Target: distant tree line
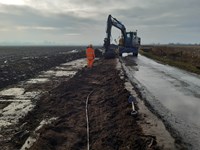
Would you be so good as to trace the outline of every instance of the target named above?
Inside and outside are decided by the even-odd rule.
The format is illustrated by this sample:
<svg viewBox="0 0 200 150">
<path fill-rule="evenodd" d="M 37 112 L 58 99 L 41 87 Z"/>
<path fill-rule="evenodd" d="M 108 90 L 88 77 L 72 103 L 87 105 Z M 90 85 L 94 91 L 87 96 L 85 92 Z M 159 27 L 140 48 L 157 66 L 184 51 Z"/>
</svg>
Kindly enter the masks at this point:
<svg viewBox="0 0 200 150">
<path fill-rule="evenodd" d="M 167 45 L 192 45 L 190 46 L 196 45 L 194 46 L 200 45 L 200 43 L 192 43 L 194 44 L 188 43 L 170 43 Z"/>
<path fill-rule="evenodd" d="M 156 43 L 152 43 L 150 44 L 142 44 L 145 45 L 156 45 L 154 46 L 158 45 L 162 45 L 160 46 L 165 45 L 181 46 L 200 46 L 200 43 L 192 43 L 194 44 L 190 43 L 172 43 L 164 44 Z"/>
</svg>

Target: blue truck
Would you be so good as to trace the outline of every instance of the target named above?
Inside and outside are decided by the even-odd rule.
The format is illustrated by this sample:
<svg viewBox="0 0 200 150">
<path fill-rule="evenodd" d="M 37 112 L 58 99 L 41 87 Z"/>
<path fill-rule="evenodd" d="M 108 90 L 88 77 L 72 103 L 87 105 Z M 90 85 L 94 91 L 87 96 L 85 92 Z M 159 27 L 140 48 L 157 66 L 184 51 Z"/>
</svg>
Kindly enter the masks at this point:
<svg viewBox="0 0 200 150">
<path fill-rule="evenodd" d="M 137 31 L 133 32 L 126 32 L 126 29 L 124 25 L 119 21 L 115 18 L 114 18 L 110 15 L 109 15 L 107 20 L 106 37 L 105 39 L 104 37 L 104 44 L 105 52 L 104 54 L 105 58 L 114 58 L 116 55 L 116 47 L 114 46 L 110 43 L 111 33 L 112 25 L 120 30 L 121 30 L 121 35 L 122 35 L 119 41 L 119 45 L 118 46 L 117 51 L 121 57 L 122 53 L 132 53 L 134 57 L 135 56 L 138 56 L 138 50 L 141 42 L 141 38 L 137 36 Z"/>
</svg>

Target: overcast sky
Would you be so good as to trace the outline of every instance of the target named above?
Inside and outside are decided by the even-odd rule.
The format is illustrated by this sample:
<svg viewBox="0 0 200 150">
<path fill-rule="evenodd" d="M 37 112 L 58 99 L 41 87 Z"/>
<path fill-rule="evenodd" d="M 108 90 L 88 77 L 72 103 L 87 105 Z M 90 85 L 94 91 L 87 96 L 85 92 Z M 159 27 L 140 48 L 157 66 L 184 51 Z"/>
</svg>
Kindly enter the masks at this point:
<svg viewBox="0 0 200 150">
<path fill-rule="evenodd" d="M 131 31 L 138 30 L 138 34 L 141 38 L 143 44 L 156 43 L 160 43 L 164 44 L 172 42 L 175 43 L 179 42 L 182 43 L 200 43 L 200 0 L 0 0 L 0 44 L 4 43 L 39 44 L 61 44 L 70 45 L 72 44 L 79 45 L 91 43 L 96 44 L 103 44 L 103 40 L 106 35 L 105 31 L 107 18 L 109 14 L 121 21 L 126 27 L 127 31 Z M 120 31 L 113 27 L 112 37 L 115 39 L 120 35 Z"/>
</svg>

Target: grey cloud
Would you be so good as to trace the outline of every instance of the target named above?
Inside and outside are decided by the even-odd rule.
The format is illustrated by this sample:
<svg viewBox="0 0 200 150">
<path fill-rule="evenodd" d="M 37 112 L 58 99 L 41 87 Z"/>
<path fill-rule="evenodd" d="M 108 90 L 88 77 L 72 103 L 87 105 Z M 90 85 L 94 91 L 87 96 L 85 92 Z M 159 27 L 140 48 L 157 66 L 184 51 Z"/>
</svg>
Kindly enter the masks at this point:
<svg viewBox="0 0 200 150">
<path fill-rule="evenodd" d="M 10 6 L 9 9 L 15 12 L 19 12 L 17 14 L 11 13 L 1 13 L 0 18 L 2 20 L 4 20 L 4 22 L 11 23 L 11 25 L 16 26 L 44 26 L 52 27 L 60 29 L 70 29 L 74 28 L 78 29 L 78 27 L 84 27 L 88 23 L 92 22 L 93 24 L 96 21 L 88 18 L 84 18 L 86 19 L 75 17 L 74 15 L 70 14 L 56 13 L 48 14 L 44 14 L 32 8 L 28 7 L 22 7 Z"/>
<path fill-rule="evenodd" d="M 183 4 L 175 2 L 170 1 L 167 3 L 163 3 L 165 2 L 153 4 L 151 7 L 142 8 L 144 7 L 134 7 L 127 9 L 117 9 L 112 13 L 118 16 L 123 15 L 122 20 L 123 18 L 128 25 L 133 24 L 139 26 L 139 25 L 144 26 L 161 26 L 166 27 L 164 26 L 179 27 L 199 27 L 200 23 L 200 21 L 197 19 L 199 15 L 197 12 L 200 2 L 196 1 L 193 1 L 193 8 L 189 7 L 191 3 L 190 1 L 183 1 Z"/>
<path fill-rule="evenodd" d="M 2 35 L 7 33 L 6 37 L 9 39 L 9 35 L 8 29 L 12 30 L 17 28 L 26 31 L 23 34 L 19 31 L 15 33 L 25 35 L 21 37 L 33 38 L 32 37 L 42 40 L 42 38 L 47 38 L 51 37 L 51 39 L 59 41 L 63 37 L 75 43 L 80 40 L 82 43 L 87 42 L 92 39 L 96 43 L 102 43 L 105 33 L 106 21 L 108 14 L 111 14 L 119 20 L 124 23 L 128 30 L 138 29 L 142 39 L 146 43 L 153 42 L 151 41 L 158 42 L 168 43 L 170 38 L 174 38 L 175 42 L 184 42 L 184 38 L 180 37 L 181 34 L 190 34 L 191 42 L 195 42 L 200 39 L 200 37 L 197 35 L 194 40 L 193 35 L 200 31 L 199 11 L 200 1 L 196 0 L 170 0 L 166 1 L 156 0 L 147 1 L 129 0 L 120 1 L 116 0 L 109 0 L 105 1 L 99 0 L 89 0 L 85 1 L 79 0 L 59 0 L 55 1 L 43 0 L 44 1 L 36 0 L 25 0 L 29 5 L 24 6 L 4 5 L 0 5 L 0 26 Z M 71 7 L 66 7 L 69 3 L 72 8 L 73 6 L 77 9 L 68 9 Z M 73 35 L 70 40 L 70 35 Z M 156 35 L 153 38 L 152 35 Z"/>
</svg>

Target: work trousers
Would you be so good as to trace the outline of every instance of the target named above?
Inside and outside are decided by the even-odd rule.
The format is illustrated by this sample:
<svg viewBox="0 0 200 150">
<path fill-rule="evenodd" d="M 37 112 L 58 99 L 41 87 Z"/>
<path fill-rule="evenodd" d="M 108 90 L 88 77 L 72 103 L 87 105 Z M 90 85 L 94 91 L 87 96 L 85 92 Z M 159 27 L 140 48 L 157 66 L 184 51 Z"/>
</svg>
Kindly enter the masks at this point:
<svg viewBox="0 0 200 150">
<path fill-rule="evenodd" d="M 87 57 L 87 66 L 88 68 L 92 68 L 94 61 L 94 59 L 88 59 Z"/>
</svg>

